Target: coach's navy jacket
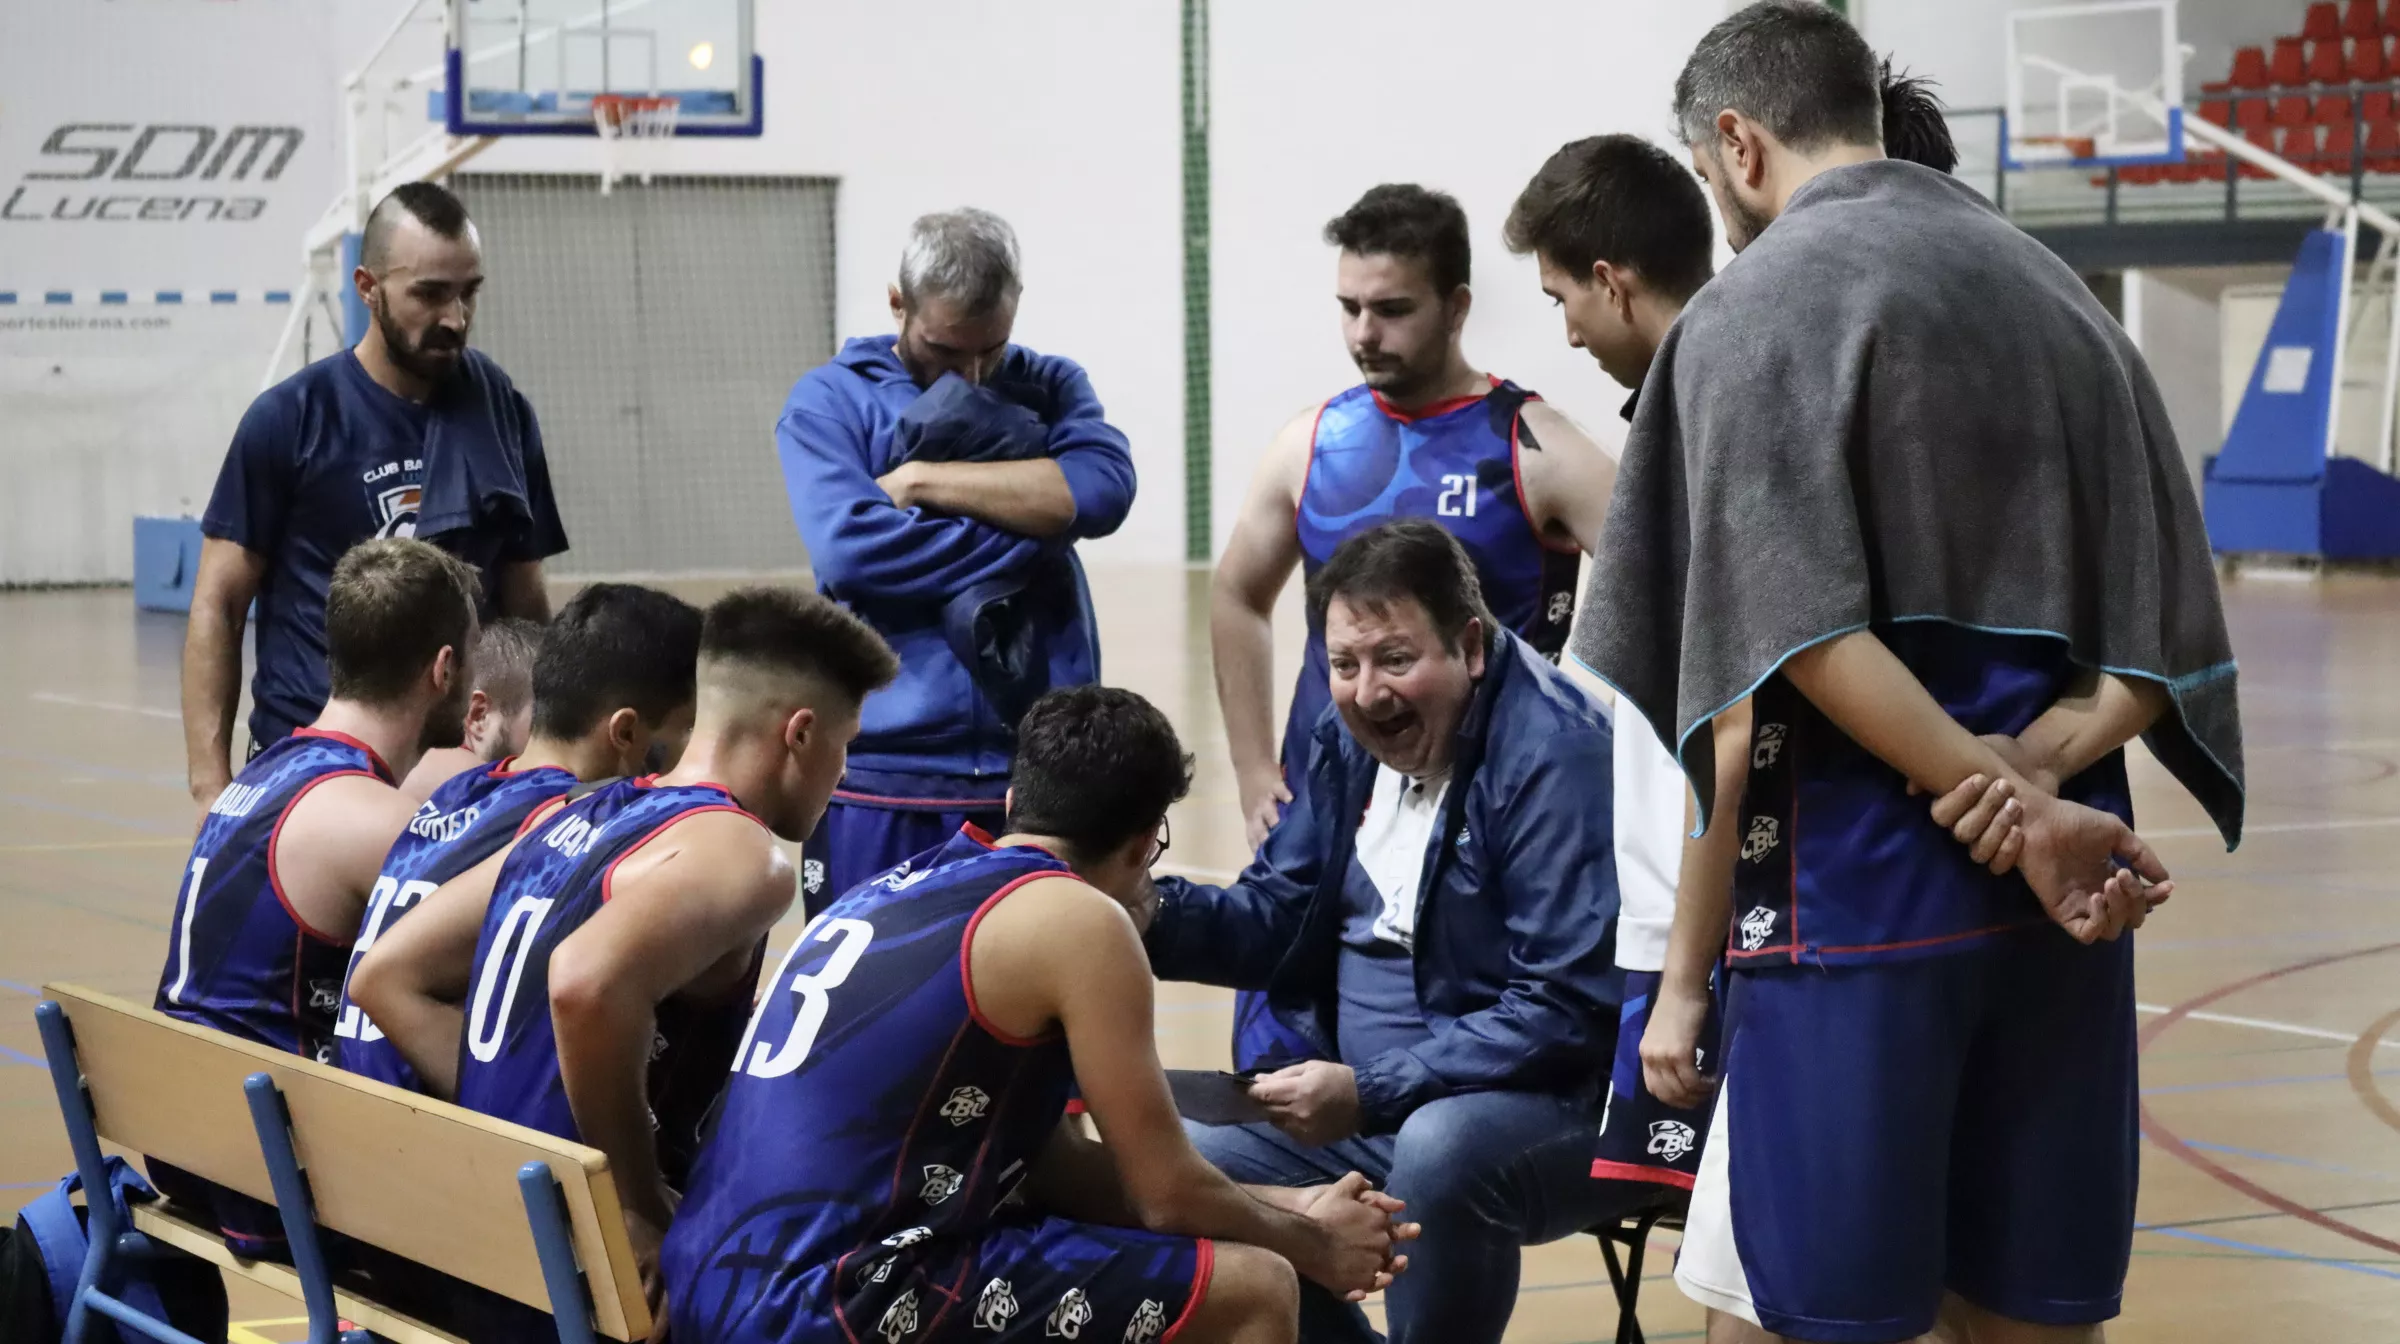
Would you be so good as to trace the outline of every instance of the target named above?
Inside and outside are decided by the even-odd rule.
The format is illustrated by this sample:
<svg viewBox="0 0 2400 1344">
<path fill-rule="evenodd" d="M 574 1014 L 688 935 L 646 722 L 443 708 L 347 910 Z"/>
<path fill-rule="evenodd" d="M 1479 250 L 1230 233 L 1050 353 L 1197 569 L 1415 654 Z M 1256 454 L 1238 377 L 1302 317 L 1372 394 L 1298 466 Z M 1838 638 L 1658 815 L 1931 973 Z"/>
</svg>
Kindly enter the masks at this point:
<svg viewBox="0 0 2400 1344">
<path fill-rule="evenodd" d="M 1356 1072 L 1365 1133 L 1392 1133 L 1418 1106 L 1451 1094 L 1497 1090 L 1547 1092 L 1598 1100 L 1617 1034 L 1621 979 L 1613 964 L 1618 895 L 1612 839 L 1612 731 L 1599 705 L 1513 634 L 1500 631 L 1488 647 L 1486 669 L 1460 727 L 1442 823 L 1428 853 L 1414 935 L 1415 981 L 1431 1040 L 1374 1058 Z M 1215 887 L 1161 877 L 1159 909 L 1145 939 L 1159 977 L 1266 991 L 1271 1012 L 1336 1060 L 1336 977 L 1344 879 L 1378 766 L 1329 708 L 1316 725 L 1304 806 L 1291 810 L 1233 886 Z"/>
<path fill-rule="evenodd" d="M 875 482 L 905 460 L 901 417 L 924 394 L 896 354 L 894 336 L 849 340 L 835 359 L 800 378 L 777 423 L 777 446 L 794 516 L 819 585 L 874 626 L 901 656 L 899 681 L 867 699 L 849 765 L 858 770 L 1004 779 L 1013 755 L 1013 718 L 999 709 L 954 651 L 944 609 L 956 596 L 989 585 L 1012 587 L 1047 574 L 1063 574 L 1053 599 L 1032 605 L 1034 630 L 1015 632 L 1049 667 L 1049 686 L 1088 683 L 1098 678 L 1098 643 L 1072 541 L 1109 535 L 1124 521 L 1134 497 L 1135 477 L 1127 439 L 1108 422 L 1086 374 L 1075 362 L 1011 345 L 987 384 L 1046 426 L 1045 450 L 1065 475 L 1077 513 L 1066 534 L 1044 542 L 972 519 L 897 507 Z"/>
</svg>

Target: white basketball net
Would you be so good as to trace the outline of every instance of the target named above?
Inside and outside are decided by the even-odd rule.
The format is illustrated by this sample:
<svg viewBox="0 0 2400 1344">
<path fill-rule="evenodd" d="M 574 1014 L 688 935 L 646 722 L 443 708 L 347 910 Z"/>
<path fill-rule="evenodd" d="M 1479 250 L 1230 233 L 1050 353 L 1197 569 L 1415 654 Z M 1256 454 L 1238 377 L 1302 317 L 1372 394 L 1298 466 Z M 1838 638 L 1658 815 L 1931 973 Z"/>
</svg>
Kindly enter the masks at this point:
<svg viewBox="0 0 2400 1344">
<path fill-rule="evenodd" d="M 607 195 L 619 179 L 638 173 L 644 183 L 650 183 L 656 160 L 674 134 L 681 103 L 673 97 L 637 97 L 605 95 L 592 99 L 593 118 L 601 143 L 602 161 L 601 192 Z"/>
</svg>

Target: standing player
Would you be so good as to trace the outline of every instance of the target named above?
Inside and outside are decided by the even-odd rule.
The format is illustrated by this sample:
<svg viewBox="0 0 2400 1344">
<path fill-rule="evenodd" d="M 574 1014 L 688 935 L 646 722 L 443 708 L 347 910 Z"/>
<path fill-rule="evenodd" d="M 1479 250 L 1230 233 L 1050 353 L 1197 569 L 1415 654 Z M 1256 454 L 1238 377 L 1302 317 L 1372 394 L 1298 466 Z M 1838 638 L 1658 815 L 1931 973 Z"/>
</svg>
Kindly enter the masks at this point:
<svg viewBox="0 0 2400 1344">
<path fill-rule="evenodd" d="M 326 638 L 331 697 L 315 720 L 252 760 L 210 805 L 186 866 L 154 1007 L 170 1016 L 325 1062 L 333 1054 L 335 1015 L 347 955 L 383 858 L 414 810 L 395 785 L 426 749 L 458 744 L 472 671 L 467 654 L 475 639 L 476 580 L 465 564 L 427 543 L 398 539 L 361 543 L 335 566 L 326 596 Z M 152 1179 L 168 1197 L 214 1211 L 230 1242 L 253 1256 L 281 1244 L 280 1224 L 273 1208 L 153 1161 Z"/>
<path fill-rule="evenodd" d="M 2233 667 L 2200 515 L 2154 385 L 2130 342 L 2068 268 L 1948 177 L 1883 158 L 1876 59 L 1840 14 L 1815 4 L 1767 0 L 1712 28 L 1677 80 L 1677 120 L 1741 259 L 1693 299 L 1661 345 L 1636 417 L 1579 653 L 1681 750 L 1705 823 L 1723 807 L 1703 726 L 1754 686 L 1735 863 L 1734 1033 L 1677 1275 L 1686 1292 L 1721 1312 L 1711 1336 L 1877 1341 L 1921 1335 L 1945 1305 L 1975 1341 L 2092 1339 L 2118 1309 L 2130 1247 L 2137 1147 L 2130 942 L 2165 870 L 2132 831 L 2121 743 L 2138 731 L 2233 840 L 2243 811 Z M 1907 793 L 1970 791 L 1996 779 L 2016 852 L 1964 850 Z M 1663 994 L 1684 974 L 1688 907 L 1679 905 Z M 2026 750 L 2053 710 L 2072 731 Z M 1687 619 L 1686 593 L 1717 595 Z"/>
<path fill-rule="evenodd" d="M 605 583 L 588 586 L 564 607 L 542 635 L 538 659 L 528 670 L 526 697 L 533 726 L 521 754 L 461 772 L 442 784 L 416 814 L 385 860 L 351 956 L 351 967 L 423 897 L 505 847 L 545 806 L 586 782 L 674 766 L 691 731 L 701 612 L 673 596 L 644 587 Z M 346 987 L 336 1026 L 341 1067 L 398 1086 L 417 1089 L 418 1076 L 370 1018 L 348 999 Z M 493 647 L 487 631 L 477 650 L 479 659 Z"/>
<path fill-rule="evenodd" d="M 258 396 L 234 433 L 201 523 L 203 535 L 182 662 L 182 705 L 190 792 L 203 809 L 227 783 L 245 623 L 255 602 L 256 630 L 248 752 L 255 754 L 313 717 L 327 697 L 325 588 L 338 558 L 363 540 L 413 536 L 432 541 L 477 567 L 483 612 L 540 619 L 550 614 L 541 562 L 567 548 L 533 409 L 498 366 L 467 343 L 484 278 L 478 234 L 457 197 L 437 184 L 416 181 L 396 188 L 374 207 L 365 225 L 353 283 L 372 320 L 357 345 L 315 362 Z"/>
<path fill-rule="evenodd" d="M 1569 345 L 1590 353 L 1603 371 L 1631 392 L 1622 413 L 1629 422 L 1659 344 L 1687 302 L 1712 275 L 1713 227 L 1705 195 L 1688 168 L 1649 142 L 1627 134 L 1574 141 L 1553 154 L 1520 195 L 1503 230 L 1510 251 L 1537 257 L 1544 293 L 1562 308 Z M 1615 845 L 1621 906 L 1616 963 L 1627 972 L 1620 1029 L 1594 1175 L 1691 1190 L 1709 1117 L 1699 1099 L 1677 1092 L 1681 1105 L 1663 1101 L 1644 1084 L 1641 1048 L 1661 986 L 1681 873 L 1691 887 L 1724 890 L 1730 883 L 1732 849 L 1685 838 L 1692 829 L 1685 788 L 1671 756 L 1638 715 L 1624 715 L 1613 743 Z M 1921 81 L 1891 77 L 1888 60 L 1883 67 L 1883 132 L 1887 154 L 1948 172 L 1956 162 L 1942 110 Z M 1657 1047 L 1712 1074 L 1720 1057 L 1712 996 L 1708 1002 L 1672 998 Z M 1719 764 L 1720 781 L 1734 775 L 1748 751 L 1746 703 L 1723 737 L 1737 757 Z"/>
<path fill-rule="evenodd" d="M 1216 679 L 1249 841 L 1259 845 L 1293 795 L 1310 733 L 1331 704 L 1323 630 L 1312 627 L 1278 751 L 1272 724 L 1272 609 L 1296 566 L 1313 575 L 1345 539 L 1398 517 L 1433 517 L 1466 545 L 1496 620 L 1554 659 L 1568 635 L 1580 554 L 1596 547 L 1614 480 L 1614 462 L 1568 420 L 1528 391 L 1475 369 L 1463 353 L 1463 329 L 1471 306 L 1469 234 L 1465 213 L 1451 196 L 1407 183 L 1374 186 L 1323 232 L 1338 252 L 1336 290 L 1346 346 L 1365 381 L 1292 419 L 1268 447 L 1212 583 L 1211 630 Z M 1277 1029 L 1258 994 L 1237 998 L 1234 1052 L 1237 1068 L 1289 1062 L 1307 1049 Z"/>
<path fill-rule="evenodd" d="M 701 640 L 696 726 L 681 760 L 668 774 L 618 782 L 558 810 L 496 856 L 425 898 L 419 911 L 380 938 L 353 977 L 352 992 L 434 1093 L 475 1110 L 590 1144 L 606 1153 L 647 1273 L 676 1201 L 663 1173 L 652 1108 L 698 1114 L 719 1089 L 755 985 L 764 935 L 794 899 L 794 874 L 776 839 L 803 841 L 816 825 L 840 776 L 863 700 L 897 672 L 893 653 L 868 627 L 828 600 L 788 589 L 738 590 L 709 607 Z M 653 1052 L 668 1007 L 731 1010 L 725 1043 L 671 1039 Z"/>
<path fill-rule="evenodd" d="M 525 618 L 501 617 L 482 624 L 472 660 L 475 673 L 460 747 L 429 750 L 401 783 L 402 793 L 420 804 L 459 772 L 518 754 L 525 749 L 533 713 L 533 664 L 544 626 Z"/>
<path fill-rule="evenodd" d="M 662 1254 L 675 1339 L 688 1344 L 1076 1339 L 1258 1344 L 1295 1339 L 1295 1268 L 1353 1299 L 1389 1281 L 1397 1202 L 1368 1192 L 1361 1176 L 1303 1191 L 1246 1191 L 1217 1173 L 1186 1140 L 1155 1052 L 1151 979 L 1138 931 L 1158 902 L 1150 880 L 1168 807 L 1188 791 L 1191 764 L 1162 713 L 1132 692 L 1090 687 L 1048 693 L 1023 717 L 1008 800 L 1009 833 L 996 841 L 968 826 L 906 873 L 892 872 L 841 896 L 794 941 L 745 1034 L 724 1106 Z M 1077 1084 L 1105 1143 L 1094 1143 L 1064 1117 L 1068 1091 Z"/>
</svg>

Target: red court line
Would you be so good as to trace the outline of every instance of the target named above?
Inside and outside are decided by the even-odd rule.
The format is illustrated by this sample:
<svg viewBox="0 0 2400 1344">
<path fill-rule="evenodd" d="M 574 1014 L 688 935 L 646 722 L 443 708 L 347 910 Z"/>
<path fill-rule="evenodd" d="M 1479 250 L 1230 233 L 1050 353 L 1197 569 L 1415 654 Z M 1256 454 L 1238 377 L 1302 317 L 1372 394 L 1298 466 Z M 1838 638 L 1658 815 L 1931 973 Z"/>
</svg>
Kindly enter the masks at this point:
<svg viewBox="0 0 2400 1344">
<path fill-rule="evenodd" d="M 2268 1189 L 2228 1169 L 2195 1150 L 2155 1118 L 2146 1100 L 2137 1102 L 2141 1127 L 2146 1137 L 2173 1156 L 2223 1184 L 2271 1208 L 2345 1238 L 2389 1252 L 2400 1253 L 2400 1241 L 2390 1240 L 2326 1215 Z M 2246 989 L 2287 976 L 2369 956 L 2400 950 L 2400 942 L 2384 944 L 2313 958 L 2236 980 L 2181 1002 L 2140 1030 L 2137 1050 L 2146 1050 L 2158 1037 L 2189 1014 Z"/>
</svg>

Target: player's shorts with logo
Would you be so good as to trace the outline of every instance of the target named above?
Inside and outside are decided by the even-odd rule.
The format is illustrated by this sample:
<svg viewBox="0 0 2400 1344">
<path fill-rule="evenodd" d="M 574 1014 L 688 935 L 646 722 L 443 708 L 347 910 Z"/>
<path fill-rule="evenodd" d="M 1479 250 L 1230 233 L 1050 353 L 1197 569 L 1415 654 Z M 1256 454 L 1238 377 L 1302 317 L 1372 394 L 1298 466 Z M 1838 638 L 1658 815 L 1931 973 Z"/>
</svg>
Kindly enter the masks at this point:
<svg viewBox="0 0 2400 1344">
<path fill-rule="evenodd" d="M 1736 873 L 1724 1075 L 1676 1275 L 1688 1295 L 1796 1340 L 1877 1342 L 1911 1339 L 1932 1328 L 1945 1290 L 2011 1319 L 2065 1327 L 2101 1322 L 2117 1314 L 2130 1252 L 2139 1153 L 2131 938 L 2084 947 L 2049 922 L 2020 875 L 1991 876 L 1928 813 L 1928 801 L 1819 714 L 1778 674 L 1755 691 L 1752 754 Z M 2017 734 L 2063 693 L 2073 675 L 2063 642 L 1909 621 L 1874 628 L 1954 719 L 1976 734 Z M 2131 819 L 2123 753 L 2115 753 L 2061 788 L 2062 796 Z"/>
<path fill-rule="evenodd" d="M 1651 1094 L 1645 1084 L 1638 1050 L 1661 977 L 1658 972 L 1628 971 L 1608 1099 L 1591 1174 L 1596 1179 L 1646 1182 L 1687 1190 L 1692 1188 L 1709 1128 L 1710 1108 L 1707 1102 L 1691 1108 L 1674 1108 Z M 1720 1019 L 1713 1002 L 1698 1045 L 1702 1071 L 1714 1074 L 1719 1065 Z"/>
</svg>

